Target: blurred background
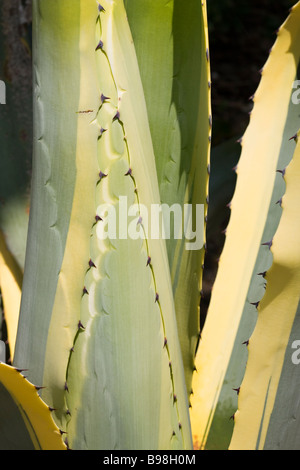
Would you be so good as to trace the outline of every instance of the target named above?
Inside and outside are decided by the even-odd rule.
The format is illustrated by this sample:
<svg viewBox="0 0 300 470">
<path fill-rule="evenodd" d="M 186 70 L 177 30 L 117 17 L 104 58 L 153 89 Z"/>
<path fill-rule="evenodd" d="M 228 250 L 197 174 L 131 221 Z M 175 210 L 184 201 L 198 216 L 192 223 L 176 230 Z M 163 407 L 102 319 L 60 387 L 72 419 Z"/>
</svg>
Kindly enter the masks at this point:
<svg viewBox="0 0 300 470">
<path fill-rule="evenodd" d="M 292 0 L 207 0 L 212 80 L 213 130 L 213 144 L 216 145 L 232 137 L 239 136 L 243 134 L 249 118 L 248 113 L 251 109 L 251 103 L 248 98 L 254 94 L 260 79 L 260 71 L 267 59 L 268 53 L 276 38 L 276 31 L 288 16 L 289 10 L 296 2 Z"/>
</svg>

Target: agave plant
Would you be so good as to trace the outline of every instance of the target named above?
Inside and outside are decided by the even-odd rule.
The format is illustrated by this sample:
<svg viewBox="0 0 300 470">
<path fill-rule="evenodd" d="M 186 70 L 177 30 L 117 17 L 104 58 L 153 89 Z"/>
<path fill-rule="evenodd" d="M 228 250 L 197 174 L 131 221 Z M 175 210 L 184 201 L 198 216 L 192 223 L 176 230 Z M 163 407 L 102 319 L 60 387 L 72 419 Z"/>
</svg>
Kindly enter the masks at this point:
<svg viewBox="0 0 300 470">
<path fill-rule="evenodd" d="M 10 348 L 14 349 L 18 319 L 22 280 L 24 268 L 29 208 L 32 143 L 32 110 L 31 59 L 29 31 L 25 27 L 25 21 L 30 22 L 30 18 L 24 14 L 20 20 L 18 2 L 5 2 L 1 5 L 0 52 L 1 76 L 4 80 L 6 105 L 1 105 L 0 112 L 1 125 L 0 130 L 1 145 L 0 176 L 0 271 L 2 295 L 6 313 L 6 319 L 9 323 L 8 337 Z"/>
<path fill-rule="evenodd" d="M 242 152 L 237 168 L 237 183 L 231 205 L 231 215 L 223 251 L 207 317 L 197 354 L 193 388 L 196 392 L 192 401 L 192 422 L 199 448 L 233 448 L 244 449 L 295 448 L 299 447 L 297 436 L 292 434 L 297 406 L 294 395 L 297 384 L 297 368 L 291 359 L 292 353 L 291 345 L 297 337 L 297 318 L 299 314 L 299 259 L 296 246 L 298 234 L 297 219 L 291 200 L 298 177 L 298 150 L 299 108 L 293 97 L 299 61 L 298 39 L 300 23 L 300 6 L 299 1 L 292 10 L 288 19 L 277 32 L 277 39 L 262 73 L 261 83 L 253 98 L 254 104 L 249 125 L 242 139 Z M 291 408 L 285 408 L 286 394 L 291 394 Z"/>
<path fill-rule="evenodd" d="M 208 217 L 211 131 L 210 74 L 206 2 L 190 0 L 183 9 L 178 0 L 76 0 L 33 0 L 33 162 L 25 265 L 20 263 L 10 244 L 10 234 L 2 223 L 0 280 L 8 331 L 13 331 L 10 346 L 13 366 L 0 365 L 1 418 L 0 448 L 73 449 L 134 449 L 297 448 L 297 368 L 290 359 L 291 342 L 297 339 L 297 315 L 300 291 L 297 206 L 299 171 L 298 145 L 299 111 L 291 99 L 299 61 L 300 3 L 296 4 L 282 27 L 263 72 L 249 126 L 244 136 L 225 244 L 204 328 L 200 335 L 199 311 L 205 250 L 205 230 Z M 154 207 L 175 213 L 169 235 L 151 236 L 147 217 Z M 281 406 L 286 392 L 290 393 L 290 409 Z M 202 240 L 201 246 L 193 245 L 191 235 Z M 14 218 L 13 208 L 7 211 L 8 222 Z M 19 200 L 28 205 L 28 191 Z M 175 216 L 180 209 L 180 225 L 176 224 Z M 15 306 L 4 299 L 13 298 Z M 185 207 L 195 209 L 185 214 Z"/>
</svg>

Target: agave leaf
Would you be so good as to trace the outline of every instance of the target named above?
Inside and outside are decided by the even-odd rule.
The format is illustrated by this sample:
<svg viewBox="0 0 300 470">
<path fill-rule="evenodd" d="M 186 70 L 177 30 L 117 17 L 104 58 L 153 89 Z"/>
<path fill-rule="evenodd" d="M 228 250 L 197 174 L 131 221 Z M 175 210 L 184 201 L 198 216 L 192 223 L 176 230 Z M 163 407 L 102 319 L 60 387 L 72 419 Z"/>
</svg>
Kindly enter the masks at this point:
<svg viewBox="0 0 300 470">
<path fill-rule="evenodd" d="M 37 388 L 33 385 L 16 369 L 5 364 L 0 363 L 0 446 L 1 450 L 65 450 L 66 448 L 59 429 L 55 424 L 51 416 L 51 412 L 46 404 L 42 401 L 37 392 Z"/>
<path fill-rule="evenodd" d="M 208 173 L 211 125 L 210 82 L 206 2 L 191 0 L 182 7 L 182 2 L 175 0 L 160 0 L 155 2 L 148 0 L 126 0 L 125 5 L 137 55 L 145 96 L 156 163 L 161 203 L 171 207 L 179 204 L 183 212 L 184 204 L 193 204 L 194 211 L 193 218 L 194 228 L 197 222 L 197 238 L 201 245 L 196 250 L 196 241 L 192 250 L 186 247 L 187 240 L 184 236 L 177 239 L 178 234 L 174 233 L 166 241 L 175 302 L 176 315 L 184 364 L 187 389 L 190 394 L 195 350 L 199 332 L 199 309 L 205 236 L 204 231 L 204 215 L 207 211 Z M 195 212 L 195 204 L 202 204 L 204 208 L 200 221 L 196 221 Z"/>
<path fill-rule="evenodd" d="M 20 306 L 20 292 L 24 267 L 27 233 L 28 223 L 32 142 L 32 83 L 30 46 L 28 42 L 28 32 L 24 24 L 20 20 L 19 1 L 2 0 L 0 10 L 0 78 L 4 83 L 6 104 L 0 104 L 0 139 L 1 143 L 0 160 L 0 287 L 4 301 L 4 312 L 7 329 L 10 352 L 13 357 L 17 324 Z"/>
<path fill-rule="evenodd" d="M 15 360 L 16 365 L 22 363 L 22 368 L 30 369 L 29 379 L 34 383 L 42 383 L 45 351 L 51 315 L 59 272 L 63 258 L 64 246 L 67 234 L 75 181 L 75 168 L 73 164 L 76 145 L 76 140 L 70 139 L 68 135 L 76 135 L 79 86 L 79 78 L 72 72 L 79 68 L 79 52 L 75 39 L 79 29 L 79 3 L 76 7 L 72 1 L 65 1 L 63 8 L 57 0 L 55 7 L 48 7 L 49 3 L 34 2 L 33 33 L 35 39 L 34 48 L 37 43 L 44 54 L 33 52 L 34 86 L 35 103 L 34 112 L 34 160 L 32 194 L 25 275 L 23 283 L 23 292 Z M 66 25 L 61 10 L 70 14 Z M 49 103 L 47 115 L 44 111 L 45 102 Z M 36 17 L 43 14 L 43 19 L 37 23 Z M 68 84 L 67 88 L 61 85 L 65 79 Z M 44 21 L 44 12 L 50 21 Z M 37 265 L 41 265 L 41 269 L 37 272 Z M 63 129 L 60 122 L 64 122 Z M 41 89 L 41 79 L 43 84 Z"/>
<path fill-rule="evenodd" d="M 7 325 L 7 337 L 11 358 L 12 360 L 14 353 L 16 339 L 20 305 L 21 296 L 22 280 L 23 275 L 21 270 L 15 259 L 7 248 L 2 234 L 0 231 L 0 281 L 6 325 Z"/>
<path fill-rule="evenodd" d="M 238 410 L 235 416 L 235 425 L 230 448 L 234 449 L 299 450 L 299 403 L 298 396 L 300 379 L 298 363 L 292 358 L 294 344 L 299 338 L 300 298 L 300 264 L 299 233 L 300 227 L 297 204 L 300 196 L 299 186 L 300 172 L 300 144 L 298 143 L 292 160 L 285 173 L 286 190 L 282 204 L 283 211 L 279 226 L 274 238 L 271 250 L 273 255 L 273 265 L 266 275 L 267 285 L 266 293 L 259 307 L 258 320 L 254 331 L 249 343 L 249 356 L 244 379 L 241 385 L 238 404 Z M 299 29 L 300 8 L 297 15 L 295 10 L 292 19 L 297 20 Z"/>
<path fill-rule="evenodd" d="M 0 106 L 0 137 L 1 141 L 0 176 L 0 229 L 4 235 L 7 246 L 15 258 L 22 271 L 24 267 L 28 220 L 29 196 L 31 172 L 32 136 L 32 83 L 30 46 L 26 41 L 26 33 L 24 26 L 20 24 L 20 17 L 19 2 L 15 0 L 11 1 L 3 0 L 0 10 L 0 71 L 0 78 L 5 82 L 6 104 Z"/>
<path fill-rule="evenodd" d="M 44 151 L 39 132 L 35 141 L 36 172 L 33 176 L 33 190 L 45 200 L 38 207 L 40 213 L 32 211 L 32 235 L 40 224 L 47 206 L 46 191 L 37 178 L 44 165 L 49 173 L 50 165 L 64 165 L 74 177 L 65 202 L 60 178 L 54 173 L 48 174 L 46 184 L 50 182 L 54 215 L 43 227 L 43 238 L 37 242 L 40 257 L 35 265 L 36 247 L 28 247 L 28 264 L 35 279 L 43 277 L 52 256 L 56 264 L 51 274 L 51 294 L 44 309 L 45 287 L 41 282 L 33 300 L 29 283 L 26 294 L 25 273 L 17 364 L 31 363 L 30 374 L 39 376 L 47 386 L 42 395 L 46 402 L 56 409 L 56 419 L 67 430 L 70 447 L 76 449 L 191 448 L 189 415 L 166 249 L 164 240 L 122 237 L 103 239 L 103 204 L 109 204 L 116 212 L 118 222 L 123 216 L 121 195 L 128 204 L 137 203 L 138 213 L 132 225 L 146 231 L 142 207 L 149 211 L 151 204 L 159 203 L 159 191 L 146 107 L 134 48 L 124 9 L 123 2 L 103 0 L 100 5 L 94 0 L 83 0 L 74 6 L 72 2 L 58 2 L 59 8 L 53 10 L 53 3 L 34 2 L 36 51 L 35 62 L 39 85 L 36 96 L 37 120 L 45 121 L 50 160 L 46 167 L 41 158 Z M 70 97 L 48 94 L 49 63 L 44 60 L 52 40 L 58 62 L 67 60 L 67 74 L 58 66 L 53 77 L 55 84 L 68 82 L 71 74 L 75 88 Z M 42 325 L 39 342 L 29 349 L 26 344 L 32 332 L 25 330 L 27 321 L 34 330 Z M 60 255 L 55 255 L 47 240 L 55 227 Z M 60 150 L 63 141 L 69 144 L 65 156 Z M 64 217 L 64 238 L 58 222 Z M 64 107 L 68 113 L 68 125 L 64 126 Z M 52 108 L 58 111 L 53 117 Z"/>
<path fill-rule="evenodd" d="M 231 215 L 224 247 L 208 313 L 197 355 L 196 368 L 193 385 L 194 393 L 191 416 L 195 447 L 200 448 L 227 448 L 230 442 L 234 421 L 229 418 L 234 417 L 237 407 L 237 400 L 247 360 L 247 344 L 256 323 L 258 306 L 265 293 L 266 283 L 264 276 L 272 264 L 271 243 L 278 227 L 282 211 L 280 204 L 285 188 L 281 172 L 288 164 L 293 156 L 294 149 L 289 138 L 295 134 L 300 125 L 299 112 L 291 100 L 293 82 L 297 77 L 297 68 L 299 60 L 298 40 L 299 30 L 299 11 L 297 7 L 279 31 L 278 37 L 262 73 L 262 79 L 254 99 L 254 106 L 249 125 L 242 141 L 242 151 L 237 171 L 237 184 L 231 207 Z"/>
</svg>

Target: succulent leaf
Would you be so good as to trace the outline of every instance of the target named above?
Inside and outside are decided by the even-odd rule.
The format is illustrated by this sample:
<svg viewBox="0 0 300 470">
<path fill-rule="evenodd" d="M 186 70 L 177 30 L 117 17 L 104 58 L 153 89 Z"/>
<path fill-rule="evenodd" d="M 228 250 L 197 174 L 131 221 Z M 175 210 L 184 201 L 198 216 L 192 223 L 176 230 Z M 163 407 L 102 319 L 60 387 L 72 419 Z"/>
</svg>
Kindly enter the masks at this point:
<svg viewBox="0 0 300 470">
<path fill-rule="evenodd" d="M 67 234 L 75 182 L 76 169 L 73 165 L 76 143 L 69 135 L 76 135 L 79 86 L 79 79 L 74 72 L 79 66 L 79 54 L 76 39 L 79 29 L 79 5 L 67 0 L 62 3 L 57 1 L 55 9 L 47 2 L 33 2 L 33 50 L 34 92 L 35 99 L 34 112 L 34 144 L 33 161 L 38 163 L 33 170 L 33 179 L 31 195 L 31 208 L 25 273 L 23 287 L 18 335 L 14 363 L 22 363 L 22 368 L 30 369 L 29 379 L 34 383 L 43 383 L 43 367 L 50 320 Z M 45 53 L 37 54 L 36 44 Z M 48 103 L 48 112 L 44 112 L 44 103 Z M 63 80 L 67 80 L 68 86 L 62 87 Z M 69 20 L 66 24 L 63 12 L 68 16 Z M 37 273 L 37 265 L 44 266 Z M 37 21 L 41 14 L 44 20 Z M 32 312 L 27 315 L 23 311 Z M 61 122 L 64 123 L 62 132 Z"/>
<path fill-rule="evenodd" d="M 0 78 L 5 84 L 6 104 L 0 104 L 0 135 L 1 147 L 0 170 L 0 229 L 4 235 L 7 246 L 23 271 L 24 267 L 28 222 L 29 195 L 31 172 L 32 136 L 32 82 L 30 45 L 25 41 L 28 40 L 24 24 L 20 25 L 20 18 L 19 1 L 2 0 L 0 10 Z"/>
<path fill-rule="evenodd" d="M 272 264 L 272 243 L 282 214 L 281 201 L 285 191 L 283 171 L 292 159 L 294 150 L 290 144 L 289 138 L 295 134 L 300 126 L 298 109 L 291 101 L 294 81 L 297 77 L 299 54 L 297 45 L 299 30 L 299 12 L 297 7 L 279 31 L 277 40 L 263 69 L 261 82 L 254 98 L 254 106 L 247 130 L 242 140 L 242 153 L 237 169 L 237 185 L 231 205 L 231 214 L 224 247 L 208 313 L 197 354 L 196 366 L 197 370 L 194 377 L 191 420 L 196 448 L 227 448 L 230 442 L 235 420 L 229 420 L 230 416 L 235 417 L 240 388 L 246 366 L 248 341 L 252 334 L 269 281 L 265 276 Z"/>
<path fill-rule="evenodd" d="M 36 248 L 28 247 L 28 262 L 35 279 L 42 279 L 34 299 L 24 284 L 16 364 L 30 364 L 30 374 L 38 376 L 47 387 L 41 395 L 54 410 L 56 419 L 68 432 L 68 441 L 73 449 L 192 448 L 188 406 L 165 241 L 143 237 L 103 237 L 105 222 L 104 205 L 114 208 L 117 214 L 117 230 L 124 213 L 122 203 L 136 204 L 137 210 L 131 226 L 146 233 L 143 207 L 150 211 L 150 206 L 160 201 L 153 150 L 145 101 L 137 61 L 123 2 L 103 0 L 101 11 L 96 0 L 83 0 L 75 5 L 71 2 L 60 3 L 54 14 L 51 4 L 39 0 L 34 3 L 36 41 L 43 31 L 43 38 L 35 52 L 36 75 L 40 84 L 36 90 L 35 104 L 48 138 L 35 140 L 36 172 L 33 176 L 33 190 L 41 197 L 32 218 L 32 233 L 41 225 L 48 202 L 47 191 L 50 187 L 54 215 L 43 227 L 43 239 L 36 240 L 41 259 L 36 260 Z M 58 61 L 68 60 L 69 74 L 56 67 L 55 84 L 68 82 L 72 70 L 74 88 L 70 97 L 48 94 L 48 65 L 43 58 L 51 40 L 55 42 L 55 56 Z M 57 275 L 51 285 L 52 295 L 39 319 L 44 291 L 45 273 L 50 270 Z M 50 235 L 55 227 L 58 251 L 49 268 L 45 264 Z M 67 167 L 70 174 L 68 194 L 61 191 L 61 181 L 53 170 L 59 165 Z M 39 337 L 40 345 L 27 346 L 30 330 L 26 333 L 28 317 L 31 329 L 43 325 Z M 38 180 L 43 169 L 48 171 L 45 187 Z M 64 106 L 68 111 L 68 128 L 64 126 Z M 59 112 L 50 126 L 53 105 Z M 58 150 L 65 141 L 67 149 L 65 156 Z M 44 161 L 46 143 L 52 144 Z M 58 222 L 64 216 L 64 223 L 60 226 Z M 90 407 L 91 396 L 95 405 Z M 75 104 L 74 93 L 79 99 Z"/>
<path fill-rule="evenodd" d="M 29 214 L 32 140 L 32 84 L 30 43 L 25 15 L 21 23 L 20 10 L 18 1 L 2 0 L 0 10 L 0 68 L 1 90 L 5 96 L 5 105 L 2 101 L 4 96 L 1 96 L 0 115 L 0 139 L 1 143 L 0 158 L 0 289 L 3 297 L 5 318 L 11 355 L 13 356 L 17 324 L 20 306 L 20 292 L 24 267 Z"/>
<path fill-rule="evenodd" d="M 62 439 L 62 435 L 59 429 L 55 424 L 52 418 L 50 409 L 41 399 L 38 394 L 36 387 L 29 382 L 17 369 L 2 363 L 0 363 L 0 438 L 0 446 L 1 450 L 65 450 L 66 447 Z"/>
<path fill-rule="evenodd" d="M 298 241 L 300 226 L 297 205 L 300 195 L 299 187 L 300 171 L 300 146 L 298 142 L 293 158 L 285 173 L 286 191 L 282 203 L 282 215 L 278 229 L 275 235 L 271 249 L 273 256 L 273 264 L 266 276 L 267 284 L 266 293 L 260 304 L 257 324 L 249 342 L 249 356 L 244 379 L 242 383 L 238 403 L 238 410 L 235 415 L 235 426 L 229 449 L 242 449 L 290 450 L 299 448 L 299 416 L 298 395 L 300 379 L 298 361 L 293 360 L 293 351 L 299 340 L 300 296 L 300 254 Z M 297 18 L 299 32 L 300 9 L 296 15 L 291 17 L 290 24 L 292 31 L 293 19 Z"/>
<path fill-rule="evenodd" d="M 186 249 L 187 237 L 175 238 L 179 234 L 174 233 L 166 242 L 174 295 L 176 315 L 185 371 L 187 389 L 190 394 L 195 351 L 199 333 L 199 307 L 204 254 L 205 230 L 204 217 L 207 212 L 208 174 L 211 128 L 210 81 L 210 65 L 209 61 L 206 2 L 188 1 L 182 9 L 181 2 L 176 0 L 159 0 L 155 2 L 147 0 L 125 0 L 125 6 L 132 33 L 144 90 L 156 164 L 161 203 L 171 207 L 179 203 L 183 212 L 184 204 L 203 205 L 205 210 L 201 214 L 201 226 L 196 219 L 195 210 L 193 216 L 194 227 L 197 221 L 197 239 L 204 240 L 199 248 L 192 250 Z"/>
<path fill-rule="evenodd" d="M 7 333 L 11 360 L 13 359 L 16 339 L 20 305 L 21 297 L 22 280 L 23 274 L 18 264 L 15 259 L 7 248 L 4 237 L 0 231 L 0 281 L 6 325 L 7 325 Z"/>
</svg>

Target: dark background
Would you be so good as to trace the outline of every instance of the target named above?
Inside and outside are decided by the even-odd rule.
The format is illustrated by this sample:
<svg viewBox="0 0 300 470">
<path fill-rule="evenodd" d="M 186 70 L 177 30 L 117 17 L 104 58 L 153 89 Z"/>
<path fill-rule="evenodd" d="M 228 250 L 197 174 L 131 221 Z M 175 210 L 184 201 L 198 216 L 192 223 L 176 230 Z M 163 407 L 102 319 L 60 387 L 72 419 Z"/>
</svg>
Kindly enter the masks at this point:
<svg viewBox="0 0 300 470">
<path fill-rule="evenodd" d="M 268 57 L 270 50 L 276 39 L 276 32 L 289 15 L 289 9 L 297 2 L 292 0 L 207 0 L 212 84 L 212 114 L 213 118 L 209 208 L 208 213 L 207 248 L 203 278 L 201 309 L 201 328 L 203 327 L 218 266 L 218 261 L 224 245 L 226 228 L 230 217 L 230 209 L 226 207 L 233 195 L 236 180 L 236 176 L 232 169 L 238 161 L 240 153 L 240 144 L 232 144 L 224 149 L 219 146 L 231 140 L 234 142 L 243 136 L 249 122 L 249 113 L 252 108 L 253 104 L 250 98 L 256 91 L 261 77 L 260 72 Z M 217 179 L 223 182 L 216 184 Z"/>
<path fill-rule="evenodd" d="M 213 145 L 218 144 L 231 137 L 240 136 L 244 133 L 249 118 L 248 113 L 251 109 L 251 103 L 248 98 L 253 95 L 258 85 L 260 78 L 260 70 L 266 62 L 269 51 L 276 39 L 276 31 L 286 19 L 289 13 L 289 9 L 295 4 L 297 0 L 207 0 L 212 82 L 213 132 Z"/>
</svg>

